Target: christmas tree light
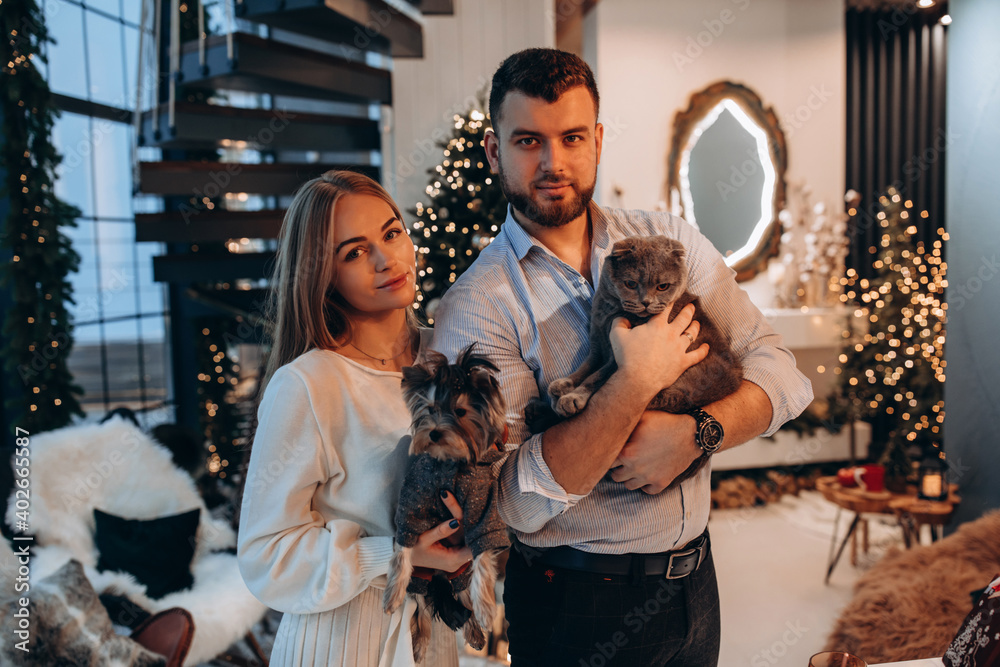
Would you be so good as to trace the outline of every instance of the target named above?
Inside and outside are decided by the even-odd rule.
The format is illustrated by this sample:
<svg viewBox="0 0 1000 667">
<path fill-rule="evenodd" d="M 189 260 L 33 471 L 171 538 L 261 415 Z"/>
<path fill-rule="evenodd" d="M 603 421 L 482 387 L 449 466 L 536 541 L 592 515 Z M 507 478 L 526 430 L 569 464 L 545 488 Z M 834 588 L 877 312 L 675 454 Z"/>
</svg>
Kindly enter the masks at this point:
<svg viewBox="0 0 1000 667">
<path fill-rule="evenodd" d="M 411 234 L 417 249 L 418 291 L 416 309 L 432 325 L 436 307 L 442 295 L 472 263 L 483 249 L 492 241 L 506 217 L 506 203 L 496 176 L 490 172 L 483 141 L 490 117 L 480 108 L 475 108 L 465 115 L 455 114 L 452 137 L 439 144 L 443 150 L 443 161 L 427 172 L 432 176 L 426 190 L 430 203 L 419 202 L 411 211 L 416 217 Z"/>
<path fill-rule="evenodd" d="M 898 478 L 910 475 L 914 459 L 922 458 L 922 449 L 941 446 L 945 414 L 943 396 L 946 362 L 944 358 L 947 305 L 944 299 L 947 265 L 943 258 L 943 244 L 949 237 L 940 227 L 930 250 L 916 238 L 913 204 L 892 187 L 879 199 L 883 209 L 875 217 L 882 233 L 876 244 L 868 249 L 873 258 L 874 279 L 862 279 L 853 268 L 839 281 L 843 288 L 840 300 L 855 307 L 843 335 L 845 344 L 839 357 L 838 384 L 832 403 L 840 416 L 854 419 L 877 420 L 886 427 L 882 460 Z M 922 211 L 919 216 L 925 220 L 929 213 Z"/>
</svg>

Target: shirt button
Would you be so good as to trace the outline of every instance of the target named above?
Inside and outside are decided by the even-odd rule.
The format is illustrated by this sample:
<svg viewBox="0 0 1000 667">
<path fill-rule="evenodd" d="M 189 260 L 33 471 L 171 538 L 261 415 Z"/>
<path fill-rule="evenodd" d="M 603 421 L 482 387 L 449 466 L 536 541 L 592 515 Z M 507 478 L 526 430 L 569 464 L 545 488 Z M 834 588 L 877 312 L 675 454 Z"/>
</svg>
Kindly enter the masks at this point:
<svg viewBox="0 0 1000 667">
<path fill-rule="evenodd" d="M 586 282 L 585 278 L 582 277 L 582 276 L 578 278 L 578 283 L 582 285 L 583 284 Z"/>
</svg>

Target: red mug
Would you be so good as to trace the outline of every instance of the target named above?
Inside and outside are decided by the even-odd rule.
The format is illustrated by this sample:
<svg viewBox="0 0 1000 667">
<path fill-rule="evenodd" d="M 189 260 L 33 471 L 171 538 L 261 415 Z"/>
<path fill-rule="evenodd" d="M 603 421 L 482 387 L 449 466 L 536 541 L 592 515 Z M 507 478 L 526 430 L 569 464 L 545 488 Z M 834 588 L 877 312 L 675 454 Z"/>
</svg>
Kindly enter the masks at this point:
<svg viewBox="0 0 1000 667">
<path fill-rule="evenodd" d="M 884 466 L 877 464 L 868 464 L 855 467 L 853 476 L 858 485 L 865 491 L 874 492 L 880 492 L 885 490 L 884 482 L 885 470 Z"/>
</svg>

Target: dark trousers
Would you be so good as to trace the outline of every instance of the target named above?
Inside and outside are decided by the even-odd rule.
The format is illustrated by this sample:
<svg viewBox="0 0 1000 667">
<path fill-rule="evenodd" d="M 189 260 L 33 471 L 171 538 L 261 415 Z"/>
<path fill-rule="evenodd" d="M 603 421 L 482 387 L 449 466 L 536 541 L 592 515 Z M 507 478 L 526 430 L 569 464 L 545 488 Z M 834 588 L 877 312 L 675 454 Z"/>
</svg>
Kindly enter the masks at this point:
<svg viewBox="0 0 1000 667">
<path fill-rule="evenodd" d="M 512 549 L 506 569 L 503 595 L 513 667 L 625 667 L 717 667 L 720 642 L 719 596 L 710 547 L 700 567 L 687 578 L 668 580 L 661 576 L 633 577 L 596 574 L 552 567 Z"/>
</svg>

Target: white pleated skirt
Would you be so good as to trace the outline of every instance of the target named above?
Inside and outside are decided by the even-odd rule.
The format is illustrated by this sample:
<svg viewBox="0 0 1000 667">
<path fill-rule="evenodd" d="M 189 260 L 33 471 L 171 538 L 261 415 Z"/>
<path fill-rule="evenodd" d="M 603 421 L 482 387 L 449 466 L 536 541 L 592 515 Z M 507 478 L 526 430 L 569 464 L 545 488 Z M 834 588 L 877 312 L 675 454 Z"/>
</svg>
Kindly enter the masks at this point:
<svg viewBox="0 0 1000 667">
<path fill-rule="evenodd" d="M 382 590 L 371 586 L 346 604 L 331 611 L 313 614 L 284 614 L 279 626 L 270 658 L 270 667 L 377 667 L 382 657 L 390 631 L 391 616 L 382 611 Z M 432 627 L 431 641 L 426 657 L 420 665 L 428 667 L 458 667 L 457 634 L 435 618 Z"/>
</svg>

